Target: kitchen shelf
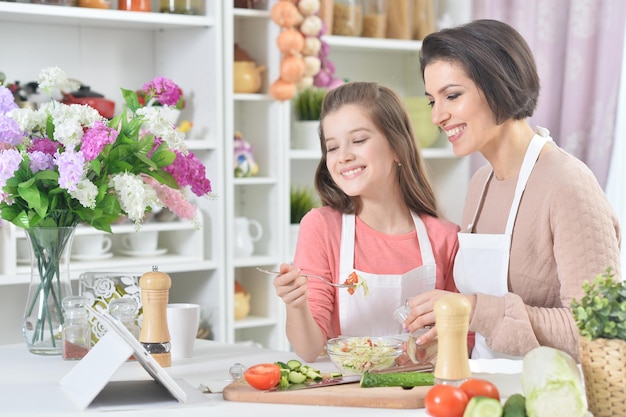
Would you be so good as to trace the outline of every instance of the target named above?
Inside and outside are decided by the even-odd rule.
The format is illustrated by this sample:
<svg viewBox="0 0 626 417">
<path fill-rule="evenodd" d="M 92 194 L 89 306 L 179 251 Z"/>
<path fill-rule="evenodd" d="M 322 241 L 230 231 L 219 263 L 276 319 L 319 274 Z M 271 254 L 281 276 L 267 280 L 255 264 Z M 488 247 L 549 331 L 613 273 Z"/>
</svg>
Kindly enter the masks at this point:
<svg viewBox="0 0 626 417">
<path fill-rule="evenodd" d="M 399 53 L 414 54 L 419 54 L 422 42 L 420 41 L 408 40 L 386 39 L 370 38 L 343 36 L 324 36 L 322 40 L 326 41 L 333 51 L 341 51 L 345 50 L 354 51 L 359 51 L 360 53 L 377 52 Z"/>
<path fill-rule="evenodd" d="M 15 23 L 56 25 L 67 25 L 87 27 L 116 28 L 127 28 L 137 30 L 151 30 L 181 28 L 207 28 L 215 25 L 215 18 L 208 16 L 193 16 L 177 14 L 171 14 L 152 12 L 138 12 L 77 7 L 71 7 L 11 2 L 0 2 L 0 21 L 8 21 Z"/>
</svg>

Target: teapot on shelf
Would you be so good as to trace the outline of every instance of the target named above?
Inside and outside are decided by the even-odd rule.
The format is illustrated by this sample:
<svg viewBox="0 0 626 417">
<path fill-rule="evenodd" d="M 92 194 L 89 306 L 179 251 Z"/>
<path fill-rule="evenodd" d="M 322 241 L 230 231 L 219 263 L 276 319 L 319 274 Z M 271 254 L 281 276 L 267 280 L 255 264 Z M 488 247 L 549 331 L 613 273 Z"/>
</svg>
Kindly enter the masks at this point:
<svg viewBox="0 0 626 417">
<path fill-rule="evenodd" d="M 257 65 L 250 55 L 236 44 L 235 45 L 233 73 L 233 84 L 235 93 L 258 93 L 261 89 L 263 79 L 261 75 L 265 70 L 265 66 L 261 65 Z"/>
<path fill-rule="evenodd" d="M 90 87 L 81 84 L 78 90 L 70 93 L 63 93 L 63 98 L 62 103 L 67 104 L 86 104 L 97 110 L 103 117 L 110 119 L 114 117 L 115 107 L 115 102 L 111 100 L 104 98 L 104 96 L 91 90 Z"/>
</svg>

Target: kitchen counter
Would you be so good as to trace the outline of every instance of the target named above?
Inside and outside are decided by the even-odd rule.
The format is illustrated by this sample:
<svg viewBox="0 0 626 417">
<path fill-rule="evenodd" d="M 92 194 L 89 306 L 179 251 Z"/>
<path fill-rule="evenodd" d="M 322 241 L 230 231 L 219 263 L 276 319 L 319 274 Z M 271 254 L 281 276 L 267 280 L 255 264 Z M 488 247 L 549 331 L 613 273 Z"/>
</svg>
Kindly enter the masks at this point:
<svg viewBox="0 0 626 417">
<path fill-rule="evenodd" d="M 196 339 L 193 358 L 173 361 L 172 366 L 164 369 L 176 380 L 182 382 L 191 395 L 188 402 L 183 404 L 172 401 L 164 404 L 138 403 L 119 409 L 106 411 L 108 416 L 132 416 L 169 417 L 173 415 L 198 416 L 252 416 L 257 417 L 283 415 L 296 415 L 304 417 L 335 416 L 378 416 L 382 413 L 391 416 L 427 416 L 424 409 L 392 409 L 270 404 L 225 401 L 220 393 L 200 394 L 196 388 L 202 384 L 218 392 L 230 382 L 229 367 L 237 362 L 249 366 L 263 362 L 285 361 L 296 357 L 293 353 L 269 350 L 241 344 L 224 344 Z M 64 375 L 68 373 L 77 362 L 62 360 L 60 356 L 43 356 L 31 354 L 24 344 L 0 345 L 0 415 L 66 416 L 101 413 L 106 410 L 100 408 L 90 408 L 83 412 L 75 406 L 61 389 L 59 382 Z M 521 366 L 518 360 L 494 367 L 499 373 L 474 373 L 474 376 L 492 380 L 499 388 L 503 398 L 519 391 L 519 373 Z M 110 381 L 151 380 L 149 374 L 136 362 L 125 362 L 113 375 Z M 323 371 L 336 370 L 326 358 L 321 358 L 313 365 Z M 481 371 L 479 362 L 470 361 L 473 372 Z"/>
</svg>

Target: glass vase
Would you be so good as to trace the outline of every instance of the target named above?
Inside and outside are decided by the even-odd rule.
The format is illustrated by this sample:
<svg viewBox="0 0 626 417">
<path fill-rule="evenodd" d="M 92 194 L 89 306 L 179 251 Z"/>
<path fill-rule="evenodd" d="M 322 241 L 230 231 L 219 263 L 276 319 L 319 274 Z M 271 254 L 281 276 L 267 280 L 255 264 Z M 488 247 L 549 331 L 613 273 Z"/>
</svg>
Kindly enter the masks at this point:
<svg viewBox="0 0 626 417">
<path fill-rule="evenodd" d="M 45 355 L 62 355 L 62 327 L 64 320 L 62 306 L 62 299 L 72 294 L 69 267 L 69 258 L 75 227 L 35 227 L 25 230 L 31 250 L 31 275 L 23 323 L 23 333 L 27 347 L 31 353 Z"/>
</svg>

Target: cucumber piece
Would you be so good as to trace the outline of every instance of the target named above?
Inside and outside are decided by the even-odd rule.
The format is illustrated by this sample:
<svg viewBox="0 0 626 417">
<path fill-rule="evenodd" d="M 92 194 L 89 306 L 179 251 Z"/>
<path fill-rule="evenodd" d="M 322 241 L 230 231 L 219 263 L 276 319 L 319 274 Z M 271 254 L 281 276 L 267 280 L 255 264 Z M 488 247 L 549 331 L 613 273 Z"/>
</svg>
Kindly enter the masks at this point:
<svg viewBox="0 0 626 417">
<path fill-rule="evenodd" d="M 322 377 L 321 373 L 311 368 L 307 370 L 306 375 L 307 378 L 310 379 L 317 381 L 322 379 Z"/>
<path fill-rule="evenodd" d="M 424 372 L 410 372 L 384 373 L 373 373 L 366 371 L 363 375 L 360 384 L 361 388 L 380 387 L 386 387 L 397 386 L 405 388 L 411 388 L 417 386 L 429 386 L 434 385 L 434 376 L 432 373 Z"/>
<path fill-rule="evenodd" d="M 344 375 L 340 372 L 330 372 L 329 375 L 330 378 L 339 378 L 343 376 Z"/>
<path fill-rule="evenodd" d="M 306 375 L 301 373 L 297 371 L 291 371 L 288 378 L 290 383 L 298 384 L 303 383 L 306 381 L 307 377 Z"/>
<path fill-rule="evenodd" d="M 281 375 L 280 381 L 279 382 L 279 386 L 280 388 L 284 388 L 288 386 L 290 384 L 288 375 Z"/>
<path fill-rule="evenodd" d="M 471 398 L 467 405 L 463 414 L 463 417 L 502 417 L 503 411 L 503 407 L 498 400 L 488 397 L 477 396 Z"/>
<path fill-rule="evenodd" d="M 300 361 L 293 359 L 287 362 L 287 366 L 292 370 L 294 370 L 299 369 L 302 365 L 302 363 Z"/>
<path fill-rule="evenodd" d="M 503 417 L 527 417 L 525 405 L 526 399 L 522 394 L 514 394 L 507 399 L 504 405 L 503 410 Z"/>
<path fill-rule="evenodd" d="M 289 366 L 285 363 L 280 361 L 278 361 L 274 363 L 279 366 L 282 369 L 290 370 Z"/>
</svg>

